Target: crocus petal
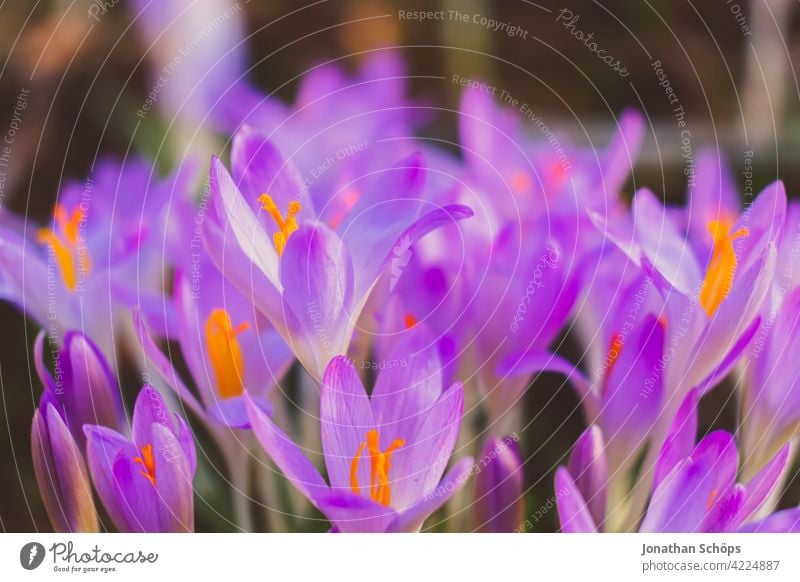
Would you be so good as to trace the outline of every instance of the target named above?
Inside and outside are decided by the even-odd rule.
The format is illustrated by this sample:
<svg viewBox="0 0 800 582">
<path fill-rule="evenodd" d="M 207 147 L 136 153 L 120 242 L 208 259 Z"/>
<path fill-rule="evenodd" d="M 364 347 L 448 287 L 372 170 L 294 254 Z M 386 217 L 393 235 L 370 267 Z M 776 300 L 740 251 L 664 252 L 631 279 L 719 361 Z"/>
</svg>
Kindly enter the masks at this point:
<svg viewBox="0 0 800 582">
<path fill-rule="evenodd" d="M 497 367 L 497 373 L 500 377 L 524 375 L 528 375 L 543 372 L 559 373 L 565 376 L 573 385 L 581 399 L 590 397 L 595 393 L 591 383 L 583 374 L 577 366 L 557 355 L 546 352 L 532 352 L 534 353 L 517 354 L 506 357 Z"/>
<path fill-rule="evenodd" d="M 117 455 L 112 464 L 111 473 L 112 499 L 102 499 L 107 509 L 109 505 L 116 505 L 117 511 L 123 516 L 124 522 L 114 524 L 122 531 L 128 531 L 138 533 L 148 533 L 161 532 L 166 520 L 161 519 L 161 515 L 164 510 L 156 488 L 142 473 L 141 465 L 134 461 L 138 454 L 131 455 L 129 450 L 123 449 Z"/>
<path fill-rule="evenodd" d="M 392 508 L 383 506 L 366 496 L 356 495 L 348 491 L 329 490 L 316 495 L 316 505 L 320 510 L 341 533 L 382 533 L 396 519 L 397 514 Z"/>
<path fill-rule="evenodd" d="M 739 338 L 747 333 L 755 320 L 769 291 L 773 277 L 776 261 L 776 247 L 771 244 L 767 250 L 748 272 L 735 280 L 730 294 L 725 298 L 697 341 L 697 345 L 702 346 L 702 350 L 696 350 L 689 362 L 691 372 L 687 374 L 686 383 L 691 386 L 697 386 L 711 374 L 730 351 L 735 347 Z"/>
<path fill-rule="evenodd" d="M 707 378 L 700 383 L 697 388 L 701 394 L 705 394 L 709 390 L 713 388 L 729 374 L 740 360 L 740 358 L 761 326 L 761 318 L 757 316 L 750 325 L 738 339 L 730 350 L 712 371 Z"/>
<path fill-rule="evenodd" d="M 561 531 L 565 533 L 595 533 L 597 529 L 589 509 L 578 488 L 568 470 L 563 467 L 559 467 L 556 472 L 555 481 L 555 486 L 558 514 Z"/>
<path fill-rule="evenodd" d="M 638 156 L 644 136 L 644 118 L 640 112 L 630 109 L 623 112 L 618 122 L 617 131 L 603 153 L 602 172 L 602 177 L 604 184 L 604 190 L 608 199 L 613 199 L 618 195 L 631 172 Z"/>
<path fill-rule="evenodd" d="M 197 462 L 194 438 L 188 425 L 178 414 L 173 414 L 177 429 L 176 436 L 183 453 L 186 457 L 189 465 L 189 471 L 192 476 L 195 474 Z"/>
<path fill-rule="evenodd" d="M 650 504 L 640 529 L 641 532 L 702 532 L 703 523 L 710 504 L 717 496 L 724 498 L 734 483 L 738 463 L 735 443 L 731 435 L 723 431 L 716 431 L 707 436 L 699 443 L 690 457 L 678 463 L 653 492 Z"/>
<path fill-rule="evenodd" d="M 305 220 L 314 219 L 314 210 L 309 197 L 299 198 L 305 192 L 301 178 L 291 161 L 287 161 L 274 143 L 263 132 L 251 125 L 245 125 L 234 134 L 231 152 L 231 166 L 236 183 L 245 197 L 254 201 L 263 193 L 269 194 L 281 212 L 285 212 L 291 201 L 300 199 L 302 207 L 299 217 Z"/>
<path fill-rule="evenodd" d="M 425 520 L 433 513 L 465 486 L 474 469 L 474 461 L 472 457 L 465 457 L 456 462 L 433 491 L 427 495 L 423 499 L 403 510 L 388 530 L 392 532 L 415 532 L 420 530 Z"/>
<path fill-rule="evenodd" d="M 696 186 L 690 189 L 689 204 L 687 210 L 689 227 L 696 237 L 705 242 L 704 248 L 709 249 L 713 241 L 707 226 L 709 222 L 718 220 L 732 225 L 734 217 L 739 213 L 739 201 L 736 196 L 736 185 L 722 156 L 718 150 L 705 150 L 699 152 L 697 156 L 696 169 Z"/>
<path fill-rule="evenodd" d="M 404 430 L 409 430 L 408 426 L 416 420 L 423 422 L 420 412 L 427 410 L 440 398 L 443 384 L 441 360 L 432 335 L 424 324 L 419 324 L 402 334 L 387 356 L 387 361 L 392 364 L 381 370 L 377 377 L 370 400 L 376 423 L 391 434 L 387 440 L 406 437 L 397 433 L 397 425 L 402 424 Z"/>
<path fill-rule="evenodd" d="M 430 491 L 434 489 L 442 476 L 455 446 L 462 418 L 464 397 L 461 383 L 456 383 L 441 395 L 434 405 L 427 410 L 422 410 L 418 413 L 425 419 L 421 423 L 415 418 L 408 426 L 408 431 L 405 435 L 405 444 L 392 454 L 392 472 L 390 476 L 392 491 L 392 506 L 402 511 L 417 501 L 420 491 Z M 402 423 L 397 423 L 396 434 L 400 435 L 404 434 Z"/>
<path fill-rule="evenodd" d="M 686 397 L 677 412 L 656 462 L 652 488 L 656 489 L 661 482 L 681 460 L 690 456 L 694 447 L 696 437 L 698 418 L 697 406 L 698 400 L 698 390 L 692 390 Z"/>
<path fill-rule="evenodd" d="M 777 512 L 761 520 L 747 524 L 738 530 L 743 533 L 800 533 L 800 508 L 793 508 Z"/>
<path fill-rule="evenodd" d="M 631 332 L 620 349 L 614 365 L 606 374 L 603 389 L 603 407 L 600 413 L 601 425 L 609 447 L 609 455 L 615 457 L 612 462 L 622 462 L 624 456 L 631 460 L 629 452 L 636 449 L 642 444 L 661 409 L 663 389 L 663 375 L 657 372 L 663 354 L 664 336 L 664 327 L 655 316 L 649 316 L 641 321 Z"/>
<path fill-rule="evenodd" d="M 209 415 L 218 422 L 231 428 L 240 429 L 249 429 L 251 426 L 244 399 L 243 397 L 231 397 L 233 398 L 219 399 L 209 407 Z M 264 411 L 267 416 L 272 415 L 272 406 L 266 398 L 255 395 L 251 395 L 251 400 Z"/>
<path fill-rule="evenodd" d="M 74 434 L 80 435 L 80 444 L 84 443 L 81 428 L 84 424 L 98 424 L 119 430 L 125 430 L 125 417 L 119 389 L 115 377 L 99 350 L 90 339 L 78 332 L 68 332 L 64 338 L 64 344 L 59 353 L 58 362 L 64 382 L 62 400 L 67 418 Z"/>
<path fill-rule="evenodd" d="M 782 181 L 776 181 L 765 187 L 758 195 L 755 200 L 740 216 L 736 224 L 732 227 L 732 231 L 747 227 L 749 234 L 744 240 L 739 253 L 737 269 L 744 273 L 757 263 L 769 246 L 777 245 L 785 219 L 787 207 L 787 202 L 785 188 Z"/>
<path fill-rule="evenodd" d="M 605 520 L 606 513 L 608 473 L 605 452 L 605 443 L 601 429 L 597 425 L 592 425 L 580 436 L 574 447 L 569 459 L 567 467 L 570 475 L 584 500 L 588 500 L 587 504 L 595 524 L 602 524 Z"/>
<path fill-rule="evenodd" d="M 665 213 L 662 205 L 651 191 L 642 188 L 636 193 L 633 203 L 633 211 L 637 238 L 644 254 L 659 272 L 678 290 L 688 295 L 702 276 L 691 249 L 686 243 L 685 238 Z"/>
<path fill-rule="evenodd" d="M 45 365 L 44 352 L 44 345 L 46 334 L 43 329 L 37 336 L 34 345 L 34 363 L 37 375 L 45 388 L 45 392 L 49 392 L 54 394 L 57 387 L 55 380 L 50 373 Z"/>
<path fill-rule="evenodd" d="M 713 487 L 709 473 L 710 468 L 703 464 L 694 462 L 690 459 L 685 459 L 676 465 L 673 469 L 661 482 L 652 495 L 649 507 L 640 528 L 639 532 L 698 532 L 706 511 L 707 501 L 713 491 Z"/>
<path fill-rule="evenodd" d="M 318 376 L 332 357 L 345 352 L 349 333 L 354 323 L 347 319 L 358 316 L 351 312 L 353 285 L 353 268 L 348 251 L 338 236 L 320 222 L 313 225 L 304 224 L 290 236 L 282 257 L 281 282 L 284 289 L 283 301 L 289 312 L 284 317 L 292 316 L 297 319 L 288 326 L 294 329 L 295 338 L 288 338 L 291 347 L 309 372 Z"/>
<path fill-rule="evenodd" d="M 203 406 L 185 384 L 180 375 L 169 360 L 155 343 L 137 312 L 134 312 L 134 325 L 143 351 L 147 358 L 154 366 L 156 371 L 177 394 L 183 403 L 201 418 L 207 421 L 208 417 Z"/>
<path fill-rule="evenodd" d="M 517 530 L 524 521 L 523 476 L 522 459 L 517 442 L 509 436 L 503 439 L 491 438 L 486 441 L 481 456 L 481 467 L 476 476 L 474 512 L 479 532 L 512 532 Z"/>
<path fill-rule="evenodd" d="M 272 285 L 281 293 L 282 289 L 278 273 L 278 255 L 271 241 L 266 234 L 252 210 L 239 191 L 224 165 L 218 158 L 213 157 L 211 163 L 211 177 L 210 186 L 214 204 L 220 217 L 224 217 L 225 223 L 231 230 L 239 247 L 244 254 L 267 278 Z"/>
<path fill-rule="evenodd" d="M 32 440 L 32 456 L 35 475 L 50 520 L 56 532 L 97 532 L 99 527 L 88 474 L 82 455 L 74 439 L 63 420 L 51 403 L 44 409 L 35 411 L 31 436 Z"/>
<path fill-rule="evenodd" d="M 155 424 L 152 428 L 152 443 L 156 476 L 155 488 L 159 504 L 159 532 L 188 532 L 194 530 L 194 519 L 192 473 L 187 459 L 180 444 L 170 429 L 160 424 Z M 152 485 L 145 479 L 147 487 Z"/>
<path fill-rule="evenodd" d="M 754 513 L 758 510 L 778 483 L 783 472 L 787 465 L 791 445 L 787 443 L 745 486 L 746 492 L 746 499 L 737 517 L 737 522 L 741 523 L 745 521 Z"/>
<path fill-rule="evenodd" d="M 320 390 L 320 417 L 323 449 L 326 466 L 332 487 L 350 490 L 352 462 L 362 443 L 366 442 L 366 432 L 377 427 L 368 396 L 352 363 L 349 359 L 342 355 L 332 359 L 325 372 Z M 360 459 L 357 472 L 360 486 L 366 489 L 370 486 L 369 480 L 370 470 L 368 454 L 364 451 Z"/>
<path fill-rule="evenodd" d="M 145 385 L 138 394 L 134 407 L 132 425 L 133 442 L 139 447 L 152 443 L 152 427 L 157 424 L 163 425 L 171 431 L 173 428 L 171 414 L 167 405 L 163 398 L 157 390 L 151 386 Z"/>
<path fill-rule="evenodd" d="M 258 406 L 249 400 L 249 395 L 244 395 L 251 425 L 259 442 L 266 453 L 298 490 L 312 502 L 316 504 L 317 496 L 326 493 L 329 489 L 319 472 L 303 453 L 264 413 Z"/>
<path fill-rule="evenodd" d="M 133 458 L 138 454 L 131 443 L 124 437 L 112 429 L 100 426 L 86 425 L 84 429 L 87 441 L 86 450 L 86 455 L 92 480 L 99 497 L 112 520 L 117 527 L 124 531 L 134 531 L 134 524 L 129 522 L 129 511 L 118 500 L 121 494 L 119 487 L 115 480 L 112 467 L 117 457 L 122 451 L 126 451 L 129 458 Z"/>
<path fill-rule="evenodd" d="M 708 510 L 700 528 L 702 532 L 726 532 L 739 524 L 737 517 L 745 501 L 746 493 L 744 487 L 737 484 L 730 489 L 729 492 L 713 502 L 712 506 Z"/>
</svg>

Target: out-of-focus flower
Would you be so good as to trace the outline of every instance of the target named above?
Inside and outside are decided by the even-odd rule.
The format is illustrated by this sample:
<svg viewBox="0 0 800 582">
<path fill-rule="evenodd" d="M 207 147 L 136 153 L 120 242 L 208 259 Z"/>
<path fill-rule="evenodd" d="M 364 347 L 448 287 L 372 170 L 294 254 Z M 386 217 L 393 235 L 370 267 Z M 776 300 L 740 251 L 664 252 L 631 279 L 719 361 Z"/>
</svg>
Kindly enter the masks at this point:
<svg viewBox="0 0 800 582">
<path fill-rule="evenodd" d="M 45 393 L 38 408 L 34 414 L 31 435 L 31 445 L 34 470 L 39 490 L 52 526 L 56 532 L 95 532 L 99 530 L 98 519 L 92 496 L 91 484 L 81 450 L 53 402 L 49 393 Z"/>
<path fill-rule="evenodd" d="M 74 331 L 67 332 L 54 364 L 54 374 L 47 370 L 44 353 L 45 334 L 43 330 L 37 337 L 34 348 L 34 360 L 37 373 L 45 389 L 44 398 L 51 402 L 59 412 L 81 451 L 85 449 L 85 438 L 83 428 L 84 424 L 99 424 L 121 431 L 125 431 L 127 424 L 121 398 L 120 388 L 108 364 L 96 345 L 82 333 Z"/>
<path fill-rule="evenodd" d="M 734 437 L 726 431 L 714 431 L 695 444 L 697 425 L 697 391 L 692 391 L 679 409 L 655 464 L 652 491 L 648 508 L 639 528 L 640 532 L 720 532 L 769 530 L 800 531 L 800 509 L 791 509 L 775 513 L 761 520 L 751 521 L 778 483 L 786 466 L 789 446 L 785 445 L 747 484 L 737 484 L 738 452 Z M 564 493 L 558 497 L 558 509 L 562 532 L 594 532 L 608 523 L 591 510 L 587 500 L 602 496 L 602 483 L 592 479 L 591 485 L 581 484 L 582 474 L 572 475 L 579 467 L 569 469 L 562 467 L 556 473 L 555 489 Z M 593 461 L 582 471 L 591 471 L 603 459 L 594 454 Z M 608 511 L 617 511 L 617 507 L 609 504 Z"/>
<path fill-rule="evenodd" d="M 294 168 L 261 133 L 249 128 L 236 133 L 232 150 L 233 178 L 218 159 L 212 159 L 211 184 L 213 203 L 203 226 L 207 251 L 215 263 L 244 296 L 250 299 L 280 333 L 309 373 L 320 379 L 329 358 L 346 352 L 356 323 L 370 291 L 393 255 L 393 249 L 402 241 L 415 241 L 434 229 L 471 216 L 470 208 L 459 205 L 436 207 L 416 197 L 424 176 L 422 158 L 416 155 L 383 172 L 364 189 L 349 213 L 334 225 L 321 221 L 311 200 L 297 198 L 302 191 Z"/>
<path fill-rule="evenodd" d="M 219 103 L 224 93 L 241 83 L 246 63 L 244 39 L 244 10 L 241 2 L 230 0 L 195 0 L 188 9 L 184 2 L 173 0 L 129 0 L 130 8 L 136 29 L 144 42 L 146 54 L 151 64 L 149 77 L 151 85 L 147 100 L 139 110 L 138 115 L 143 118 L 155 107 L 166 113 L 171 122 L 177 122 L 196 131 L 198 127 L 209 124 L 211 112 Z"/>
<path fill-rule="evenodd" d="M 323 452 L 330 486 L 302 452 L 258 407 L 248 403 L 251 422 L 259 442 L 269 456 L 300 492 L 310 500 L 331 522 L 336 531 L 347 532 L 418 531 L 426 519 L 465 484 L 472 469 L 472 458 L 463 458 L 442 478 L 455 444 L 462 416 L 463 390 L 460 383 L 442 391 L 441 368 L 436 350 L 430 349 L 428 335 L 420 332 L 398 343 L 391 357 L 408 361 L 407 367 L 386 368 L 379 373 L 372 395 L 368 396 L 351 362 L 343 356 L 332 359 L 322 380 L 320 413 Z"/>
<path fill-rule="evenodd" d="M 541 115 L 529 108 L 524 112 L 500 107 L 487 92 L 476 90 L 465 90 L 460 106 L 459 131 L 461 146 L 468 165 L 468 187 L 476 190 L 479 197 L 487 203 L 496 218 L 495 224 L 541 222 L 560 216 L 588 225 L 587 209 L 615 214 L 622 211 L 621 195 L 623 186 L 633 169 L 644 137 L 644 118 L 636 111 L 625 111 L 617 121 L 617 132 L 605 148 L 574 146 L 553 132 Z M 582 245 L 592 240 L 589 235 L 581 238 Z"/>
<path fill-rule="evenodd" d="M 177 414 L 173 415 L 160 395 L 154 388 L 145 385 L 138 395 L 133 414 L 131 439 L 107 427 L 85 424 L 84 429 L 87 439 L 87 460 L 94 485 L 107 512 L 119 530 L 129 532 L 174 532 L 193 531 L 194 525 L 193 492 L 192 481 L 196 467 L 195 447 L 189 427 Z"/>
<path fill-rule="evenodd" d="M 512 532 L 518 530 L 524 519 L 523 474 L 522 460 L 516 440 L 511 437 L 504 437 L 503 439 L 491 438 L 487 439 L 479 461 L 475 479 L 475 501 L 473 507 L 477 530 L 483 532 Z"/>
<path fill-rule="evenodd" d="M 233 428 L 250 428 L 243 398 L 245 390 L 262 409 L 269 411 L 270 405 L 267 398 L 286 372 L 294 358 L 291 351 L 265 318 L 228 282 L 204 255 L 188 268 L 177 272 L 173 288 L 176 315 L 174 326 L 166 328 L 167 336 L 178 342 L 194 383 L 198 387 L 199 400 L 186 385 L 168 357 L 156 344 L 139 318 L 137 327 L 144 351 L 159 372 L 187 406 L 212 427 L 219 424 Z"/>
<path fill-rule="evenodd" d="M 312 67 L 301 77 L 295 103 L 289 106 L 272 96 L 267 96 L 243 83 L 232 84 L 226 91 L 214 113 L 214 119 L 229 133 L 234 135 L 247 126 L 257 128 L 284 154 L 296 169 L 303 195 L 312 200 L 318 214 L 324 221 L 334 223 L 350 210 L 360 194 L 358 182 L 366 175 L 384 170 L 418 150 L 418 144 L 410 137 L 421 116 L 422 107 L 406 98 L 406 72 L 401 56 L 390 51 L 382 50 L 367 55 L 357 75 L 349 76 L 339 63 L 329 62 Z"/>
<path fill-rule="evenodd" d="M 674 409 L 690 389 L 698 386 L 704 391 L 714 386 L 733 366 L 754 334 L 760 320 L 759 313 L 770 288 L 776 264 L 777 244 L 786 213 L 786 198 L 783 184 L 776 182 L 766 188 L 738 219 L 711 217 L 706 225 L 712 241 L 710 257 L 696 256 L 677 223 L 671 219 L 655 196 L 649 190 L 641 190 L 635 195 L 631 220 L 607 222 L 594 213 L 594 220 L 606 235 L 651 277 L 664 298 L 663 314 L 665 329 L 664 383 L 669 389 Z"/>
<path fill-rule="evenodd" d="M 150 306 L 162 307 L 162 303 L 154 299 L 162 295 L 163 274 L 173 254 L 171 250 L 184 236 L 180 223 L 166 227 L 170 203 L 185 204 L 190 175 L 190 164 L 164 180 L 155 175 L 152 165 L 141 159 L 121 163 L 111 160 L 102 160 L 87 182 L 71 182 L 60 192 L 50 224 L 37 228 L 8 217 L 0 218 L 0 291 L 4 299 L 16 305 L 47 331 L 51 342 L 59 344 L 68 330 L 79 330 L 88 335 L 108 358 L 112 356 L 114 335 L 120 330 L 112 323 L 124 317 L 119 310 L 120 305 L 130 307 L 140 302 L 145 310 Z"/>
</svg>

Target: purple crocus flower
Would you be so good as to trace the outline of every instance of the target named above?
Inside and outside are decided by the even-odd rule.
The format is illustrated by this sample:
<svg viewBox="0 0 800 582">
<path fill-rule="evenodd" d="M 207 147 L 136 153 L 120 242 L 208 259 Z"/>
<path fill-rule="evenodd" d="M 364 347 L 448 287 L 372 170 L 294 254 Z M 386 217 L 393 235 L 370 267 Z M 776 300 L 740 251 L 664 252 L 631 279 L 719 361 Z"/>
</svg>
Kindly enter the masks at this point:
<svg viewBox="0 0 800 582">
<path fill-rule="evenodd" d="M 330 357 L 346 352 L 356 323 L 370 291 L 392 257 L 393 249 L 403 241 L 415 241 L 432 230 L 471 216 L 469 208 L 459 205 L 435 207 L 417 197 L 425 173 L 421 156 L 415 154 L 391 169 L 367 178 L 362 193 L 347 216 L 333 224 L 321 221 L 311 200 L 297 198 L 302 189 L 292 164 L 285 160 L 265 135 L 246 127 L 234 136 L 232 151 L 233 178 L 219 159 L 213 158 L 211 168 L 212 204 L 203 226 L 207 252 L 225 275 L 270 321 L 312 376 L 320 378 Z"/>
<path fill-rule="evenodd" d="M 762 311 L 763 324 L 750 346 L 740 366 L 743 373 L 743 384 L 741 426 L 745 456 L 744 473 L 748 475 L 777 451 L 785 442 L 794 438 L 800 429 L 800 365 L 796 355 L 800 346 L 800 254 L 797 249 L 800 226 L 800 203 L 789 203 L 785 226 L 779 243 L 777 267 L 771 291 Z"/>
<path fill-rule="evenodd" d="M 53 375 L 46 368 L 44 353 L 45 332 L 41 331 L 37 338 L 34 347 L 34 359 L 37 373 L 45 389 L 43 397 L 55 407 L 81 450 L 85 449 L 85 438 L 82 427 L 86 424 L 100 424 L 122 432 L 127 424 L 119 387 L 115 377 L 99 349 L 90 339 L 80 332 L 70 331 L 65 334 L 63 342 L 55 360 Z M 42 414 L 47 411 L 42 407 Z"/>
<path fill-rule="evenodd" d="M 475 486 L 475 501 L 473 507 L 477 531 L 486 532 L 512 532 L 518 530 L 524 519 L 524 510 L 523 485 L 524 477 L 522 461 L 517 441 L 512 437 L 504 437 L 503 439 L 491 438 L 487 439 L 476 469 Z"/>
<path fill-rule="evenodd" d="M 89 477 L 80 448 L 51 398 L 52 394 L 46 391 L 34 415 L 31 433 L 31 446 L 34 470 L 39 490 L 52 526 L 56 532 L 97 532 L 99 528 L 98 519 L 92 496 L 92 491 Z"/>
<path fill-rule="evenodd" d="M 769 530 L 800 531 L 800 509 L 781 511 L 760 520 L 752 520 L 779 481 L 787 463 L 788 443 L 751 479 L 744 484 L 737 483 L 738 453 L 734 437 L 726 431 L 714 431 L 695 444 L 697 419 L 697 391 L 692 391 L 679 409 L 656 461 L 649 505 L 639 528 L 639 532 L 725 532 Z M 581 481 L 586 471 L 602 476 L 602 470 L 595 471 L 594 465 L 602 462 L 602 455 L 593 455 L 593 462 L 569 469 L 562 467 L 556 473 L 556 490 L 565 492 L 557 498 L 562 532 L 593 532 L 603 527 L 604 523 L 586 501 L 602 496 L 602 483 L 592 479 Z M 612 512 L 617 509 L 609 503 L 608 509 Z M 583 471 L 574 476 L 573 470 Z"/>
<path fill-rule="evenodd" d="M 471 89 L 463 93 L 460 110 L 459 127 L 462 148 L 471 176 L 470 187 L 488 195 L 480 197 L 487 201 L 499 219 L 498 223 L 523 223 L 539 217 L 565 216 L 575 222 L 575 216 L 584 217 L 587 209 L 614 213 L 621 211 L 621 195 L 623 186 L 634 166 L 644 135 L 644 119 L 638 112 L 626 111 L 616 120 L 617 132 L 605 148 L 574 146 L 552 132 L 545 119 L 525 104 L 525 110 L 503 109 L 487 92 Z M 590 231 L 579 241 L 584 245 L 591 237 Z"/>
<path fill-rule="evenodd" d="M 732 223 L 712 216 L 707 224 L 712 241 L 710 257 L 697 256 L 678 225 L 670 218 L 661 204 L 650 191 L 640 190 L 635 196 L 631 221 L 607 222 L 595 214 L 594 219 L 607 236 L 650 276 L 664 297 L 665 344 L 669 357 L 665 357 L 665 383 L 669 388 L 673 410 L 691 388 L 710 389 L 729 371 L 755 333 L 762 304 L 769 291 L 775 268 L 777 242 L 785 218 L 786 198 L 783 185 L 779 181 L 767 187 L 750 207 Z"/>
<path fill-rule="evenodd" d="M 0 291 L 2 298 L 15 304 L 47 331 L 52 343 L 60 344 L 67 330 L 80 330 L 90 337 L 107 357 L 113 357 L 113 339 L 117 331 L 110 322 L 123 316 L 119 306 L 150 305 L 150 298 L 160 296 L 163 282 L 164 257 L 171 257 L 176 240 L 186 239 L 179 225 L 165 228 L 170 201 L 175 198 L 177 204 L 184 203 L 193 168 L 189 163 L 167 179 L 158 178 L 149 162 L 135 159 L 124 163 L 101 159 L 88 181 L 68 183 L 59 194 L 51 222 L 37 229 L 24 222 L 5 217 L 0 222 Z"/>
<path fill-rule="evenodd" d="M 206 256 L 200 256 L 188 269 L 177 271 L 173 287 L 175 324 L 166 328 L 166 335 L 178 343 L 194 383 L 198 387 L 199 399 L 188 388 L 166 354 L 158 347 L 140 319 L 137 326 L 144 352 L 158 371 L 188 407 L 213 429 L 220 425 L 232 428 L 250 428 L 243 398 L 245 391 L 266 411 L 272 409 L 267 399 L 273 387 L 279 383 L 293 361 L 292 353 L 268 321 L 227 281 Z"/>
<path fill-rule="evenodd" d="M 100 499 L 117 528 L 127 532 L 181 532 L 194 530 L 193 493 L 192 481 L 196 467 L 195 445 L 188 425 L 176 414 L 172 414 L 160 394 L 152 386 L 145 385 L 140 391 L 135 404 L 132 423 L 132 438 L 128 438 L 110 428 L 96 425 L 84 425 L 87 441 L 87 458 L 91 476 Z"/>
<path fill-rule="evenodd" d="M 323 453 L 330 484 L 326 482 L 308 458 L 256 405 L 248 404 L 252 426 L 263 449 L 300 492 L 328 518 L 337 532 L 418 531 L 426 519 L 465 484 L 472 469 L 472 458 L 461 458 L 442 479 L 455 444 L 462 416 L 463 390 L 460 383 L 442 391 L 441 368 L 436 350 L 419 350 L 428 344 L 427 334 L 420 333 L 398 342 L 392 358 L 406 358 L 408 366 L 383 369 L 378 375 L 373 393 L 369 397 L 351 362 L 344 356 L 333 357 L 322 380 L 320 413 Z"/>
</svg>

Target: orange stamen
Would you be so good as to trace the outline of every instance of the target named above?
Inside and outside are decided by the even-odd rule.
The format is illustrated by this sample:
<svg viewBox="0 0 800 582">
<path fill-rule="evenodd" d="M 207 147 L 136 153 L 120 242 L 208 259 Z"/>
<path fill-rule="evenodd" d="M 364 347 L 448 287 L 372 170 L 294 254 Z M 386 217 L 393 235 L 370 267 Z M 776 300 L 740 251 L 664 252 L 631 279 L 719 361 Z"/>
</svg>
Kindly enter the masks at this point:
<svg viewBox="0 0 800 582">
<path fill-rule="evenodd" d="M 244 368 L 243 355 L 238 341 L 236 337 L 250 327 L 246 321 L 234 327 L 226 309 L 213 309 L 207 320 L 205 328 L 206 342 L 209 358 L 213 368 L 220 397 L 224 399 L 239 396 L 243 393 L 243 372 Z"/>
<path fill-rule="evenodd" d="M 714 246 L 711 259 L 705 276 L 699 300 L 708 317 L 712 317 L 731 290 L 737 265 L 737 259 L 733 245 L 734 240 L 749 236 L 748 228 L 741 228 L 729 235 L 729 225 L 720 221 L 710 221 L 708 226 L 713 238 Z"/>
<path fill-rule="evenodd" d="M 417 323 L 417 321 L 415 317 L 410 313 L 406 313 L 404 317 L 404 322 L 406 329 L 410 329 L 414 327 Z"/>
<path fill-rule="evenodd" d="M 706 510 L 710 510 L 717 496 L 718 492 L 715 488 L 714 490 L 712 490 L 708 500 Z"/>
<path fill-rule="evenodd" d="M 68 291 L 73 292 L 78 288 L 78 274 L 88 274 L 90 267 L 90 259 L 87 249 L 79 244 L 79 231 L 81 223 L 85 217 L 84 213 L 80 208 L 76 208 L 70 215 L 62 205 L 57 204 L 54 211 L 54 220 L 56 228 L 42 228 L 37 231 L 37 243 L 49 246 L 54 255 L 63 282 Z"/>
<path fill-rule="evenodd" d="M 270 214 L 279 230 L 273 234 L 274 243 L 279 256 L 282 254 L 290 235 L 299 228 L 296 219 L 296 215 L 301 209 L 301 204 L 296 200 L 290 201 L 285 219 L 283 216 L 271 196 L 267 194 L 263 194 L 257 199 L 261 203 L 263 209 Z"/>
<path fill-rule="evenodd" d="M 141 447 L 141 456 L 134 457 L 134 462 L 141 464 L 144 468 L 144 470 L 139 472 L 144 476 L 155 486 L 156 485 L 155 464 L 155 460 L 153 454 L 153 448 L 152 443 Z"/>
<path fill-rule="evenodd" d="M 352 461 L 350 475 L 351 489 L 355 494 L 360 495 L 360 489 L 358 479 L 358 464 L 365 447 L 369 453 L 370 465 L 370 497 L 375 501 L 385 506 L 389 506 L 391 501 L 391 486 L 388 476 L 391 465 L 391 456 L 393 452 L 406 444 L 404 439 L 396 438 L 385 451 L 381 452 L 379 442 L 379 435 L 378 430 L 368 430 L 366 442 L 360 443 L 358 450 Z"/>
</svg>

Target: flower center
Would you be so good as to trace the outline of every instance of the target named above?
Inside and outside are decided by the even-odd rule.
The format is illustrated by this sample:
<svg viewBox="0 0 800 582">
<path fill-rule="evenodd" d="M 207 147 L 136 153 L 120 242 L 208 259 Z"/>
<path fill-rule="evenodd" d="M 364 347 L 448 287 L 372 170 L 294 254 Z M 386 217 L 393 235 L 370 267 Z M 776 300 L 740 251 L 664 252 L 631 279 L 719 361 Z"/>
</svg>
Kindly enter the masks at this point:
<svg viewBox="0 0 800 582">
<path fill-rule="evenodd" d="M 63 282 L 68 291 L 73 292 L 77 289 L 79 274 L 88 274 L 91 262 L 88 251 L 79 241 L 79 229 L 86 216 L 80 208 L 74 209 L 71 214 L 59 203 L 55 208 L 54 215 L 55 228 L 42 228 L 37 231 L 37 243 L 49 246 L 54 255 Z"/>
<path fill-rule="evenodd" d="M 243 390 L 243 371 L 244 367 L 242 351 L 236 336 L 249 328 L 249 324 L 245 321 L 234 328 L 229 315 L 226 310 L 218 308 L 213 310 L 207 319 L 205 328 L 206 344 L 209 356 L 215 375 L 218 392 L 221 398 L 225 399 L 242 395 Z"/>
<path fill-rule="evenodd" d="M 417 320 L 412 313 L 406 313 L 404 317 L 404 321 L 405 327 L 406 329 L 410 329 L 417 325 Z"/>
<path fill-rule="evenodd" d="M 369 455 L 371 468 L 370 473 L 370 486 L 369 490 L 370 496 L 373 500 L 385 506 L 389 506 L 391 499 L 391 487 L 389 482 L 388 475 L 391 464 L 391 456 L 394 451 L 405 445 L 405 439 L 396 438 L 385 451 L 381 452 L 379 444 L 379 434 L 377 430 L 368 430 L 366 443 L 362 442 L 352 461 L 350 475 L 351 489 L 356 495 L 360 495 L 360 490 L 358 478 L 358 465 L 362 454 L 366 446 Z"/>
<path fill-rule="evenodd" d="M 737 259 L 733 245 L 734 240 L 749 236 L 748 228 L 741 228 L 730 235 L 727 223 L 715 220 L 708 223 L 708 227 L 713 237 L 714 246 L 711 259 L 705 276 L 699 299 L 702 306 L 709 317 L 713 316 L 722 302 L 731 290 L 737 265 Z"/>
<path fill-rule="evenodd" d="M 286 217 L 284 218 L 271 196 L 267 194 L 263 194 L 257 199 L 261 203 L 263 209 L 269 213 L 278 227 L 278 231 L 273 234 L 273 238 L 276 250 L 279 256 L 282 254 L 290 235 L 298 229 L 296 218 L 297 213 L 302 209 L 299 201 L 292 200 L 289 204 Z"/>
<path fill-rule="evenodd" d="M 146 478 L 155 486 L 156 485 L 155 464 L 155 460 L 153 454 L 153 448 L 152 444 L 147 444 L 141 448 L 141 456 L 134 457 L 134 462 L 139 463 L 145 469 L 139 472 Z"/>
</svg>

